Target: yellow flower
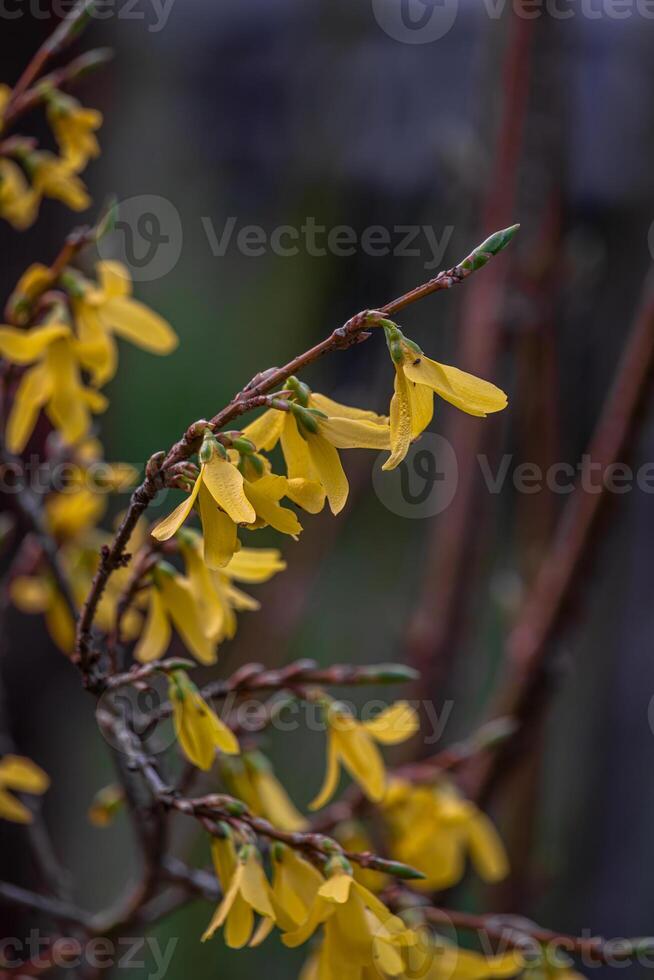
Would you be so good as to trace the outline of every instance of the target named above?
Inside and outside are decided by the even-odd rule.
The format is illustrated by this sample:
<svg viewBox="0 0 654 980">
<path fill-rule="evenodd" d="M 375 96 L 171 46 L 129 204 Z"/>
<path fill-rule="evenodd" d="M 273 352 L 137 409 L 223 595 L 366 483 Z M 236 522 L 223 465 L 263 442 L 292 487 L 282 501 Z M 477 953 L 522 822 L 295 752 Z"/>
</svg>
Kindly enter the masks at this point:
<svg viewBox="0 0 654 980">
<path fill-rule="evenodd" d="M 157 564 L 152 573 L 152 586 L 149 590 L 148 611 L 144 628 L 134 653 L 135 659 L 142 663 L 158 659 L 165 653 L 171 638 L 172 622 L 187 648 L 203 664 L 215 663 L 217 659 L 214 640 L 208 635 L 202 611 L 188 579 L 178 574 L 172 566 L 162 561 Z"/>
<path fill-rule="evenodd" d="M 48 789 L 50 781 L 46 773 L 38 766 L 28 758 L 15 755 L 6 755 L 0 759 L 0 818 L 21 823 L 31 823 L 33 819 L 32 812 L 8 791 L 12 790 L 21 793 L 42 794 Z"/>
<path fill-rule="evenodd" d="M 114 376 L 117 365 L 117 351 L 114 335 L 122 338 L 151 353 L 162 355 L 170 354 L 178 345 L 178 337 L 166 320 L 132 297 L 132 282 L 128 269 L 119 262 L 103 261 L 96 264 L 98 284 L 92 283 L 70 270 L 64 275 L 63 282 L 70 292 L 72 306 L 79 337 L 79 355 L 85 367 L 89 370 L 96 385 L 103 385 Z"/>
<path fill-rule="evenodd" d="M 224 766 L 223 776 L 230 792 L 245 802 L 251 812 L 268 820 L 277 828 L 291 832 L 301 831 L 307 828 L 308 822 L 298 811 L 290 799 L 285 789 L 276 777 L 270 762 L 260 751 L 246 753 L 241 759 L 228 760 Z"/>
<path fill-rule="evenodd" d="M 426 879 L 412 883 L 417 888 L 437 892 L 455 884 L 464 876 L 466 856 L 469 856 L 477 872 L 486 882 L 500 881 L 508 872 L 508 863 L 503 845 L 493 824 L 471 801 L 465 800 L 451 784 L 443 780 L 436 786 L 414 786 L 402 780 L 393 780 L 382 803 L 382 810 L 390 835 L 390 845 L 393 858 L 410 864 L 425 874 Z"/>
<path fill-rule="evenodd" d="M 203 529 L 204 561 L 210 569 L 220 569 L 230 562 L 238 549 L 237 526 L 259 527 L 267 524 L 284 533 L 297 535 L 302 529 L 294 512 L 279 505 L 279 500 L 288 492 L 287 479 L 266 472 L 257 480 L 247 480 L 211 432 L 207 429 L 200 452 L 200 471 L 190 495 L 152 530 L 152 534 L 157 540 L 164 541 L 172 537 L 179 529 L 190 514 L 197 499 Z"/>
<path fill-rule="evenodd" d="M 390 411 L 391 455 L 382 466 L 384 470 L 395 469 L 405 457 L 412 441 L 419 436 L 430 423 L 433 413 L 433 398 L 437 395 L 467 414 L 483 417 L 503 409 L 507 406 L 507 397 L 503 391 L 492 384 L 460 370 L 429 359 L 413 341 L 408 340 L 396 326 L 389 324 L 384 328 L 395 371 L 394 391 Z"/>
<path fill-rule="evenodd" d="M 62 652 L 68 656 L 73 652 L 75 643 L 75 624 L 69 608 L 49 573 L 45 572 L 34 576 L 19 575 L 12 580 L 9 587 L 10 598 L 17 609 L 25 614 L 43 614 L 48 632 L 53 641 Z"/>
<path fill-rule="evenodd" d="M 277 922 L 285 931 L 291 931 L 305 922 L 316 899 L 318 891 L 324 883 L 324 878 L 317 869 L 293 849 L 276 842 L 271 849 L 273 872 L 272 890 Z"/>
<path fill-rule="evenodd" d="M 514 977 L 525 969 L 525 960 L 518 951 L 513 950 L 489 956 L 473 951 L 462 949 L 438 935 L 432 934 L 425 945 L 417 945 L 407 951 L 408 975 L 420 977 L 424 980 L 487 980 Z"/>
<path fill-rule="evenodd" d="M 0 215 L 6 219 L 16 230 L 25 230 L 33 224 L 37 216 L 39 203 L 39 196 L 26 179 L 24 172 L 19 165 L 12 160 L 0 157 Z"/>
<path fill-rule="evenodd" d="M 46 151 L 37 151 L 26 155 L 25 162 L 27 169 L 31 176 L 33 187 L 39 197 L 48 197 L 60 201 L 72 210 L 77 212 L 85 210 L 91 205 L 91 199 L 84 184 L 78 176 L 70 162 Z"/>
<path fill-rule="evenodd" d="M 94 132 L 102 125 L 103 118 L 101 113 L 94 109 L 85 108 L 74 98 L 58 92 L 52 94 L 49 100 L 47 116 L 63 158 L 77 172 L 83 170 L 89 159 L 99 156 L 100 148 Z"/>
<path fill-rule="evenodd" d="M 244 429 L 243 435 L 254 443 L 257 449 L 269 451 L 280 441 L 285 459 L 289 479 L 303 479 L 310 483 L 317 483 L 323 488 L 323 495 L 314 505 L 314 509 L 304 507 L 312 512 L 322 509 L 326 495 L 333 514 L 340 513 L 347 499 L 349 487 L 337 450 L 355 448 L 388 449 L 390 445 L 390 432 L 387 419 L 372 412 L 338 404 L 325 396 L 312 391 L 292 377 L 286 384 L 295 394 L 296 401 L 289 401 L 289 413 L 271 409 Z"/>
<path fill-rule="evenodd" d="M 11 311 L 11 317 L 13 324 L 24 325 L 28 323 L 34 303 L 44 292 L 52 287 L 54 280 L 52 272 L 50 268 L 40 263 L 34 263 L 23 273 L 10 296 L 6 309 Z"/>
<path fill-rule="evenodd" d="M 416 943 L 416 936 L 398 917 L 394 916 L 380 900 L 352 877 L 344 867 L 336 862 L 327 879 L 318 890 L 308 916 L 298 928 L 281 936 L 285 945 L 294 948 L 306 942 L 319 926 L 324 925 L 324 938 L 318 957 L 317 976 L 331 979 L 343 976 L 359 977 L 362 971 L 376 967 L 389 976 L 400 976 L 404 971 L 403 952 Z"/>
<path fill-rule="evenodd" d="M 264 582 L 287 567 L 277 549 L 256 549 L 242 548 L 235 553 L 227 565 L 218 570 L 209 569 L 203 559 L 203 547 L 200 535 L 188 529 L 181 529 L 178 533 L 181 552 L 185 562 L 186 572 L 198 604 L 201 608 L 205 631 L 216 644 L 235 635 L 237 624 L 236 612 L 258 610 L 261 604 L 234 585 L 234 581 L 257 584 Z"/>
<path fill-rule="evenodd" d="M 375 743 L 390 745 L 399 743 L 411 737 L 418 730 L 418 719 L 415 711 L 407 702 L 398 701 L 369 721 L 361 723 L 354 719 L 343 705 L 325 698 L 325 720 L 327 724 L 327 769 L 323 785 L 318 795 L 310 805 L 310 809 L 315 810 L 323 806 L 330 800 L 337 788 L 339 779 L 339 762 L 345 767 L 359 784 L 368 798 L 378 803 L 383 798 L 386 788 L 386 772 L 381 754 Z"/>
<path fill-rule="evenodd" d="M 237 754 L 239 750 L 238 741 L 230 729 L 217 717 L 184 671 L 175 671 L 171 674 L 169 686 L 169 695 L 173 708 L 173 718 L 175 731 L 181 747 L 188 760 L 200 769 L 209 770 L 214 762 L 216 750 L 229 754 Z"/>
<path fill-rule="evenodd" d="M 30 330 L 22 330 L 7 326 L 0 327 L 0 353 L 13 363 L 20 365 L 33 365 L 22 376 L 15 394 L 6 434 L 8 450 L 18 453 L 24 449 L 36 423 L 40 409 L 44 408 L 51 422 L 66 443 L 73 444 L 82 438 L 89 430 L 91 413 L 104 411 L 108 403 L 100 393 L 84 387 L 81 380 L 71 330 L 66 324 L 54 321 Z"/>
<path fill-rule="evenodd" d="M 110 825 L 125 802 L 124 790 L 116 784 L 111 784 L 104 787 L 97 792 L 88 811 L 88 818 L 90 823 L 97 828 L 104 828 Z"/>
<path fill-rule="evenodd" d="M 239 949 L 247 944 L 256 945 L 269 932 L 271 925 L 275 920 L 272 891 L 263 871 L 257 851 L 252 845 L 243 846 L 237 854 L 231 837 L 215 838 L 212 842 L 212 856 L 216 872 L 223 891 L 223 897 L 202 937 L 202 941 L 210 939 L 219 928 L 225 925 L 225 942 L 231 948 Z M 253 935 L 255 912 L 264 918 L 257 932 Z"/>
</svg>

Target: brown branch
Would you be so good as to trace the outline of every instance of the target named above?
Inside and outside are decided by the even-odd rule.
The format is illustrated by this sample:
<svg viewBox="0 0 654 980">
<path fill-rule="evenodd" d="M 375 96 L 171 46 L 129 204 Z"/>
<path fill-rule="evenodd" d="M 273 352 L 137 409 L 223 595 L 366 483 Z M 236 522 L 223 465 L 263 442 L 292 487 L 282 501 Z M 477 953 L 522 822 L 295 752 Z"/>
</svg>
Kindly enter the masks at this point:
<svg viewBox="0 0 654 980">
<path fill-rule="evenodd" d="M 111 545 L 103 549 L 97 571 L 79 619 L 76 642 L 76 655 L 86 686 L 99 691 L 103 688 L 103 677 L 94 669 L 98 656 L 91 643 L 91 631 L 100 599 L 111 574 L 126 562 L 125 549 L 138 520 L 165 482 L 166 470 L 193 454 L 199 447 L 206 426 L 216 431 L 252 409 L 269 403 L 266 397 L 274 388 L 327 353 L 348 348 L 369 338 L 371 328 L 377 326 L 384 318 L 395 314 L 411 304 L 431 294 L 451 287 L 461 282 L 487 262 L 496 251 L 484 251 L 490 239 L 474 250 L 459 264 L 374 311 L 363 311 L 353 317 L 318 344 L 289 361 L 284 367 L 270 369 L 254 377 L 232 400 L 229 404 L 208 422 L 202 420 L 191 425 L 183 436 L 165 455 L 155 454 L 146 466 L 146 479 L 133 492 L 128 509 Z M 503 243 L 495 247 L 497 252 L 506 246 L 515 232 L 515 228 L 504 231 Z"/>
<path fill-rule="evenodd" d="M 472 761 L 464 783 L 468 792 L 480 802 L 485 801 L 514 762 L 518 744 L 538 722 L 548 692 L 546 681 L 547 656 L 583 559 L 592 543 L 592 533 L 606 495 L 607 470 L 617 461 L 631 434 L 639 405 L 651 379 L 654 362 L 654 273 L 650 272 L 646 278 L 636 317 L 604 406 L 587 450 L 583 457 L 580 480 L 567 501 L 554 538 L 507 642 L 508 671 L 497 708 L 498 713 L 515 718 L 518 726 L 515 736 L 507 741 L 497 753 L 483 752 Z"/>
</svg>

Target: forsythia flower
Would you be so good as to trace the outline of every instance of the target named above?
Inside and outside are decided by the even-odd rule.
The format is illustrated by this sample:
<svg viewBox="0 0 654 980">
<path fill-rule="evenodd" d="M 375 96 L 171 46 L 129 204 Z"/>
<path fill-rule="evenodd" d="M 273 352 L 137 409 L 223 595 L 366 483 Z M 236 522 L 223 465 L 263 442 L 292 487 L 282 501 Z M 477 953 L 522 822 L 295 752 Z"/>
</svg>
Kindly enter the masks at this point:
<svg viewBox="0 0 654 980">
<path fill-rule="evenodd" d="M 22 452 L 33 430 L 40 409 L 44 407 L 51 421 L 66 443 L 73 444 L 86 434 L 90 425 L 90 414 L 104 411 L 107 405 L 106 399 L 99 392 L 83 387 L 75 352 L 75 344 L 70 327 L 64 323 L 53 321 L 26 331 L 7 326 L 0 327 L 0 353 L 13 363 L 20 365 L 34 365 L 23 374 L 16 392 L 7 428 L 7 446 L 11 452 Z"/>
<path fill-rule="evenodd" d="M 21 823 L 31 823 L 33 819 L 32 814 L 28 808 L 8 791 L 10 790 L 22 793 L 42 794 L 48 789 L 50 782 L 49 778 L 43 770 L 28 758 L 15 755 L 6 755 L 0 759 L 0 818 Z"/>
<path fill-rule="evenodd" d="M 338 785 L 340 762 L 359 784 L 368 798 L 378 803 L 383 798 L 386 788 L 386 775 L 382 757 L 375 743 L 390 745 L 404 741 L 412 736 L 418 729 L 418 719 L 415 711 L 407 702 L 399 701 L 387 708 L 373 719 L 362 723 L 353 718 L 344 706 L 325 697 L 324 706 L 324 715 L 327 726 L 327 769 L 323 785 L 318 795 L 309 806 L 313 810 L 319 809 L 331 799 Z"/>
<path fill-rule="evenodd" d="M 214 761 L 216 750 L 229 754 L 237 754 L 239 750 L 238 741 L 232 732 L 216 715 L 202 697 L 196 687 L 184 671 L 175 671 L 171 674 L 169 686 L 169 695 L 173 708 L 173 717 L 175 732 L 186 757 L 197 767 L 209 771 Z"/>
<path fill-rule="evenodd" d="M 88 818 L 90 823 L 97 828 L 104 828 L 110 825 L 125 802 L 125 797 L 123 789 L 119 785 L 111 784 L 104 787 L 97 792 L 88 811 Z"/>
<path fill-rule="evenodd" d="M 223 891 L 223 897 L 202 937 L 202 941 L 209 939 L 224 923 L 225 927 L 225 943 L 232 948 L 239 949 L 247 944 L 256 945 L 266 936 L 275 920 L 272 891 L 263 871 L 258 853 L 252 845 L 246 845 L 236 852 L 231 836 L 216 838 L 212 841 L 212 855 L 217 876 Z M 254 935 L 254 911 L 263 917 L 260 927 Z"/>
<path fill-rule="evenodd" d="M 493 824 L 471 801 L 465 800 L 451 784 L 443 781 L 435 786 L 414 786 L 401 780 L 392 780 L 381 807 L 390 833 L 390 844 L 393 857 L 406 863 L 410 863 L 425 874 L 425 880 L 414 882 L 416 888 L 432 891 L 447 888 L 455 884 L 464 876 L 466 855 L 469 855 L 476 870 L 485 881 L 493 882 L 503 879 L 508 872 L 508 863 L 503 845 Z"/>
<path fill-rule="evenodd" d="M 117 365 L 117 351 L 114 335 L 122 338 L 151 353 L 162 355 L 170 354 L 178 345 L 178 337 L 166 320 L 132 297 L 132 281 L 128 270 L 123 264 L 113 261 L 103 261 L 96 264 L 98 284 L 90 282 L 71 269 L 64 275 L 63 282 L 70 292 L 73 311 L 79 334 L 78 352 L 81 361 L 90 372 L 96 385 L 102 385 L 114 376 Z"/>
<path fill-rule="evenodd" d="M 254 443 L 257 449 L 269 451 L 280 441 L 285 459 L 289 479 L 300 478 L 321 485 L 323 494 L 318 510 L 322 509 L 326 495 L 333 513 L 340 513 L 347 499 L 349 487 L 337 450 L 355 448 L 387 449 L 390 445 L 390 432 L 387 419 L 372 412 L 339 404 L 321 394 L 315 393 L 295 378 L 290 378 L 285 385 L 294 392 L 296 401 L 289 401 L 289 413 L 271 409 L 244 429 L 243 435 Z"/>
<path fill-rule="evenodd" d="M 39 196 L 30 185 L 21 167 L 15 161 L 0 157 L 0 216 L 4 217 L 17 231 L 28 229 L 33 223 L 37 215 L 39 200 Z"/>
<path fill-rule="evenodd" d="M 304 944 L 320 925 L 324 925 L 324 940 L 318 956 L 316 977 L 335 980 L 340 977 L 362 978 L 366 975 L 365 971 L 378 966 L 383 973 L 392 976 L 400 976 L 404 971 L 403 951 L 415 944 L 416 936 L 398 917 L 394 916 L 380 900 L 353 878 L 351 874 L 340 865 L 340 858 L 326 880 L 320 887 L 306 920 L 296 929 L 283 935 L 283 942 L 291 948 Z"/>
<path fill-rule="evenodd" d="M 268 524 L 285 533 L 297 535 L 302 529 L 295 515 L 290 509 L 279 507 L 279 499 L 288 492 L 288 480 L 268 473 L 253 481 L 246 479 L 210 430 L 207 429 L 200 452 L 200 472 L 189 496 L 152 530 L 152 534 L 157 540 L 166 541 L 176 533 L 190 514 L 197 499 L 203 529 L 204 561 L 211 570 L 227 566 L 238 549 L 237 526 L 259 527 Z"/>
<path fill-rule="evenodd" d="M 84 211 L 91 205 L 91 199 L 84 184 L 69 161 L 46 151 L 36 151 L 26 155 L 24 160 L 27 171 L 31 177 L 34 190 L 39 198 L 46 197 L 58 200 L 74 211 Z"/>
<path fill-rule="evenodd" d="M 201 608 L 188 579 L 178 574 L 172 566 L 165 562 L 159 562 L 152 571 L 152 586 L 149 590 L 149 604 L 145 626 L 136 648 L 134 655 L 139 662 L 144 663 L 160 658 L 168 647 L 172 633 L 171 620 L 187 647 L 201 663 L 210 664 L 216 661 L 215 643 L 206 631 Z"/>
<path fill-rule="evenodd" d="M 407 951 L 408 976 L 419 977 L 423 980 L 487 980 L 514 977 L 525 969 L 525 960 L 516 949 L 494 955 L 487 956 L 477 952 L 459 948 L 438 935 L 430 935 L 425 946 L 417 945 Z"/>
<path fill-rule="evenodd" d="M 324 878 L 317 869 L 293 849 L 276 842 L 271 848 L 271 855 L 273 870 L 272 890 L 277 921 L 281 928 L 291 931 L 305 922 L 316 899 L 318 891 L 324 882 Z"/>
<path fill-rule="evenodd" d="M 412 441 L 420 435 L 429 424 L 433 415 L 433 400 L 435 394 L 461 410 L 471 415 L 482 417 L 505 408 L 507 404 L 507 397 L 503 391 L 490 383 L 453 367 L 441 364 L 426 357 L 417 344 L 405 337 L 395 325 L 384 326 L 388 346 L 395 369 L 394 395 L 391 401 L 390 421 L 391 454 L 383 466 L 384 471 L 394 469 L 405 457 Z"/>
<path fill-rule="evenodd" d="M 183 529 L 178 532 L 181 552 L 185 562 L 186 572 L 198 604 L 201 608 L 205 631 L 216 644 L 235 635 L 237 624 L 236 611 L 257 611 L 260 603 L 233 585 L 234 581 L 257 584 L 265 582 L 278 572 L 287 568 L 277 549 L 255 549 L 243 548 L 236 552 L 227 565 L 218 570 L 210 570 L 202 559 L 202 540 L 196 532 Z"/>
<path fill-rule="evenodd" d="M 100 148 L 94 132 L 102 126 L 102 114 L 97 110 L 83 107 L 76 99 L 56 91 L 49 96 L 47 117 L 64 159 L 76 171 L 83 170 L 89 159 L 99 156 Z"/>
<path fill-rule="evenodd" d="M 60 650 L 68 656 L 73 651 L 75 639 L 75 624 L 71 613 L 52 576 L 47 571 L 37 576 L 27 576 L 19 575 L 12 579 L 9 588 L 10 598 L 18 610 L 25 614 L 43 614 L 49 635 Z"/>
<path fill-rule="evenodd" d="M 246 753 L 242 758 L 225 761 L 222 774 L 232 794 L 245 802 L 251 812 L 267 819 L 276 827 L 282 830 L 293 832 L 304 830 L 308 825 L 307 821 L 298 811 L 290 799 L 284 787 L 275 776 L 271 762 L 259 751 Z"/>
</svg>

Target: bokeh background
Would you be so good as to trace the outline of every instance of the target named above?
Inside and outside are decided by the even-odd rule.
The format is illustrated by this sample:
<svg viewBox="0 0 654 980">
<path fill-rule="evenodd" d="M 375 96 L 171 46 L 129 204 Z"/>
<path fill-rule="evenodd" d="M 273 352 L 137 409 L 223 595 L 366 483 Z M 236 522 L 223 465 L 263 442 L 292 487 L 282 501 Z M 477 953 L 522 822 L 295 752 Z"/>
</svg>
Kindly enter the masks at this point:
<svg viewBox="0 0 654 980">
<path fill-rule="evenodd" d="M 110 387 L 111 409 L 100 423 L 109 457 L 140 465 L 153 451 L 168 446 L 192 419 L 211 416 L 257 370 L 290 359 L 361 308 L 373 308 L 457 262 L 490 231 L 520 221 L 522 230 L 511 248 L 470 282 L 407 309 L 398 322 L 432 357 L 477 371 L 509 391 L 510 409 L 488 421 L 462 420 L 440 403 L 431 428 L 452 446 L 427 437 L 422 445 L 443 470 L 442 481 L 414 455 L 406 468 L 407 487 L 381 481 L 373 453 L 346 454 L 353 492 L 344 515 L 307 518 L 301 542 L 281 542 L 289 567 L 284 576 L 256 591 L 264 609 L 242 622 L 212 674 L 226 673 L 248 659 L 276 666 L 306 655 L 322 662 L 407 660 L 423 669 L 423 687 L 407 694 L 429 699 L 446 723 L 437 743 L 413 745 L 415 754 L 429 754 L 466 734 L 487 717 L 504 674 L 507 636 L 550 544 L 569 493 L 517 491 L 513 476 L 522 463 L 578 465 L 592 434 L 641 301 L 654 243 L 654 21 L 646 4 L 594 2 L 548 5 L 439 0 L 172 0 L 166 8 L 140 0 L 92 23 L 84 43 L 114 47 L 115 62 L 85 84 L 80 97 L 104 112 L 103 155 L 85 174 L 97 205 L 115 193 L 124 226 L 101 247 L 131 261 L 139 297 L 169 318 L 182 338 L 178 352 L 163 361 L 123 345 L 120 373 Z M 654 933 L 653 841 L 654 799 L 652 546 L 654 529 L 651 489 L 635 486 L 609 496 L 546 652 L 547 709 L 518 764 L 490 802 L 513 856 L 514 873 L 507 885 L 481 897 L 489 908 L 523 913 L 554 929 L 622 936 Z M 79 884 L 79 902 L 100 909 L 138 872 L 126 817 L 105 831 L 90 828 L 85 813 L 94 791 L 112 779 L 111 764 L 74 671 L 52 647 L 40 623 L 12 615 L 1 669 L 9 692 L 6 710 L 16 744 L 53 774 L 45 811 L 63 861 Z M 178 939 L 167 977 L 210 976 L 287 978 L 301 961 L 273 941 L 257 952 L 230 954 L 219 942 L 197 943 L 210 909 L 197 901 L 155 930 L 160 940 Z M 392 366 L 381 338 L 315 364 L 305 380 L 339 400 L 386 410 L 392 381 Z M 36 227 L 22 235 L 0 228 L 2 296 L 31 260 L 50 261 L 76 217 L 50 201 Z M 266 738 L 266 746 L 300 806 L 314 795 L 323 761 L 322 736 L 302 732 Z M 11 84 L 52 24 L 47 5 L 24 5 L 0 26 L 1 77 Z M 647 396 L 621 459 L 636 471 L 654 459 L 654 416 Z M 20 854 L 18 829 L 2 827 L 2 878 L 34 885 L 34 871 Z M 299 230 L 294 255 L 281 254 L 269 237 L 284 225 Z M 239 246 L 238 232 L 250 224 L 263 228 L 261 255 Z M 2 907 L 3 935 L 22 935 L 25 914 Z M 499 492 L 490 492 L 483 476 L 504 466 L 507 474 Z M 372 228 L 388 236 L 388 248 L 363 245 Z M 206 846 L 185 841 L 186 854 L 205 864 Z M 466 885 L 456 900 L 472 909 L 480 896 Z M 319 227 L 317 252 L 302 229 L 309 222 Z M 334 248 L 326 234 L 341 225 L 350 229 Z M 153 972 L 149 961 L 134 976 Z"/>
</svg>

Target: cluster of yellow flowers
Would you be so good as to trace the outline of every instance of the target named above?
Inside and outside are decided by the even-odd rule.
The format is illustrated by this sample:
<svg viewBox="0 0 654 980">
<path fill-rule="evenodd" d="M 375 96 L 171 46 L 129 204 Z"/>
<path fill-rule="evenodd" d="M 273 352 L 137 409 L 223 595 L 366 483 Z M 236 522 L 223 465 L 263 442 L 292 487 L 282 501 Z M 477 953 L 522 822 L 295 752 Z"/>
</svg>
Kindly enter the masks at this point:
<svg viewBox="0 0 654 980">
<path fill-rule="evenodd" d="M 45 84 L 42 88 L 41 96 L 46 106 L 47 118 L 59 149 L 59 154 L 35 148 L 33 140 L 17 137 L 5 145 L 4 153 L 0 157 L 0 215 L 19 231 L 31 226 L 36 219 L 42 199 L 47 197 L 59 200 L 74 211 L 85 211 L 92 202 L 79 175 L 86 167 L 90 159 L 98 156 L 100 151 L 95 132 L 102 126 L 102 114 L 96 110 L 83 107 L 75 98 Z M 2 136 L 4 116 L 11 109 L 12 91 L 7 85 L 0 85 L 0 136 Z"/>
</svg>

